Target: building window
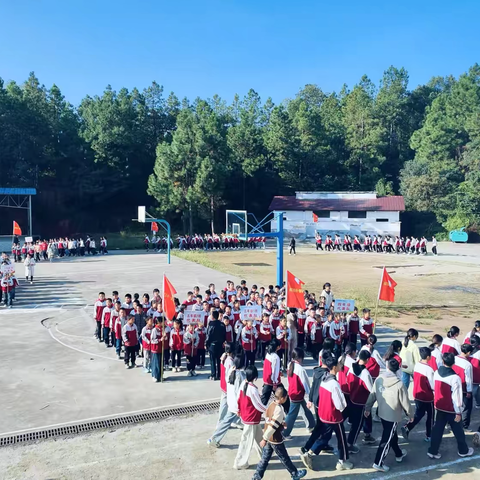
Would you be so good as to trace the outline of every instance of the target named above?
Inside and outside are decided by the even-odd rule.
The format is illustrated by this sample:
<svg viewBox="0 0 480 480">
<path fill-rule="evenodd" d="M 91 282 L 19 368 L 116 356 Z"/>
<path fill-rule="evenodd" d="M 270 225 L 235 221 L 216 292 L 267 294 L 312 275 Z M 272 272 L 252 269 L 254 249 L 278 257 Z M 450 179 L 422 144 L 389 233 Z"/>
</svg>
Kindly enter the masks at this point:
<svg viewBox="0 0 480 480">
<path fill-rule="evenodd" d="M 367 217 L 367 212 L 365 211 L 348 211 L 348 218 L 359 219 L 363 219 Z"/>
<path fill-rule="evenodd" d="M 314 211 L 313 213 L 319 218 L 330 218 L 330 211 Z"/>
<path fill-rule="evenodd" d="M 377 217 L 376 222 L 389 222 L 389 219 L 385 218 L 378 218 Z"/>
</svg>

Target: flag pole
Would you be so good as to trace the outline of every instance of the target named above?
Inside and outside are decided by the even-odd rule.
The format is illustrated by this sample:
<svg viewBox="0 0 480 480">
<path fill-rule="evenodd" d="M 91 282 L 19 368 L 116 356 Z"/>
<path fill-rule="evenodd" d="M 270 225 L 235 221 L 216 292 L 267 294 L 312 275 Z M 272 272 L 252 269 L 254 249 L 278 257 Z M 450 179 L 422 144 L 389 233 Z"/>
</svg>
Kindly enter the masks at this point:
<svg viewBox="0 0 480 480">
<path fill-rule="evenodd" d="M 380 280 L 379 289 L 377 297 L 375 311 L 374 318 L 373 333 L 375 333 L 376 325 L 377 321 L 377 317 L 379 302 L 379 298 L 382 285 L 383 278 L 385 270 L 385 265 L 382 270 L 381 278 Z"/>
</svg>

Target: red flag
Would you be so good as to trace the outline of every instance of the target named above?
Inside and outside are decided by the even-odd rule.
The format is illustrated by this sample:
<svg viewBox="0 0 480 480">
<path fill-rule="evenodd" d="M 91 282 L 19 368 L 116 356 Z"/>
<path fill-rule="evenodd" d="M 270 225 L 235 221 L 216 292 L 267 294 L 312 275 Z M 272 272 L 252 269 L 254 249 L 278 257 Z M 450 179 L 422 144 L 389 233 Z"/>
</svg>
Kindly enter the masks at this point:
<svg viewBox="0 0 480 480">
<path fill-rule="evenodd" d="M 294 276 L 291 272 L 287 271 L 287 285 L 286 306 L 288 307 L 305 309 L 306 307 L 303 288 L 304 282 Z"/>
<path fill-rule="evenodd" d="M 176 311 L 174 300 L 174 296 L 177 292 L 171 283 L 164 274 L 163 283 L 163 310 L 168 320 L 172 320 L 175 315 Z"/>
<path fill-rule="evenodd" d="M 380 286 L 378 299 L 391 302 L 394 302 L 395 292 L 395 288 L 397 284 L 390 276 L 387 271 L 385 267 L 384 267 Z"/>
<path fill-rule="evenodd" d="M 313 215 L 313 222 L 316 223 L 318 222 L 318 217 L 319 219 L 318 214 L 317 216 L 314 212 Z"/>
<path fill-rule="evenodd" d="M 152 222 L 151 225 L 151 231 L 154 232 L 158 232 L 159 230 L 158 224 L 156 222 Z"/>
<path fill-rule="evenodd" d="M 13 235 L 22 235 L 22 233 L 21 229 L 19 225 L 16 221 L 13 221 Z"/>
</svg>

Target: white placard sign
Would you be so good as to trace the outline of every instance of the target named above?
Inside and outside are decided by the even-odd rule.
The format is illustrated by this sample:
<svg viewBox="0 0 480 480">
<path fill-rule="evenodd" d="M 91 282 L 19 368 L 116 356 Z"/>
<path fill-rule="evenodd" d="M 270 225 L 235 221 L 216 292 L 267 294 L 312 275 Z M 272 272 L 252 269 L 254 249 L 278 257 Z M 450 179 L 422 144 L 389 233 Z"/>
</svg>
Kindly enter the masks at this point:
<svg viewBox="0 0 480 480">
<path fill-rule="evenodd" d="M 261 319 L 262 311 L 262 307 L 259 305 L 255 305 L 251 306 L 241 306 L 240 309 L 240 319 L 243 320 L 252 320 Z"/>
<path fill-rule="evenodd" d="M 346 312 L 344 313 L 353 312 L 355 305 L 355 301 L 352 299 L 335 299 L 334 308 L 334 312 Z"/>
<path fill-rule="evenodd" d="M 197 311 L 185 310 L 183 316 L 183 324 L 188 325 L 192 323 L 196 323 L 205 321 L 204 320 L 204 312 L 202 311 Z"/>
<path fill-rule="evenodd" d="M 1 265 L 1 270 L 2 274 L 6 274 L 15 273 L 15 265 L 13 264 L 5 264 Z"/>
<path fill-rule="evenodd" d="M 33 237 L 29 236 L 31 237 L 25 237 L 25 242 L 28 243 L 33 243 Z"/>
</svg>

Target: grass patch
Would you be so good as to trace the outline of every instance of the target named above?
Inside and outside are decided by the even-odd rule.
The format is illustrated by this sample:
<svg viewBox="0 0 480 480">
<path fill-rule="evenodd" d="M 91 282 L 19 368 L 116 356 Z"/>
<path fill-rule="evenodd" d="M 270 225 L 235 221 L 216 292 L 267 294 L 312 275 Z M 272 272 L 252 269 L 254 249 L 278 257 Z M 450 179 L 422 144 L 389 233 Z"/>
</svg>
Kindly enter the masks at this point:
<svg viewBox="0 0 480 480">
<path fill-rule="evenodd" d="M 212 258 L 211 254 L 201 251 L 172 250 L 171 254 L 179 258 L 196 263 L 215 270 L 230 274 L 233 276 L 242 276 L 242 269 L 223 264 L 216 261 Z"/>
<path fill-rule="evenodd" d="M 416 314 L 418 319 L 435 320 L 439 320 L 442 316 L 437 313 L 428 309 L 423 309 L 425 310 L 420 311 Z"/>
</svg>

